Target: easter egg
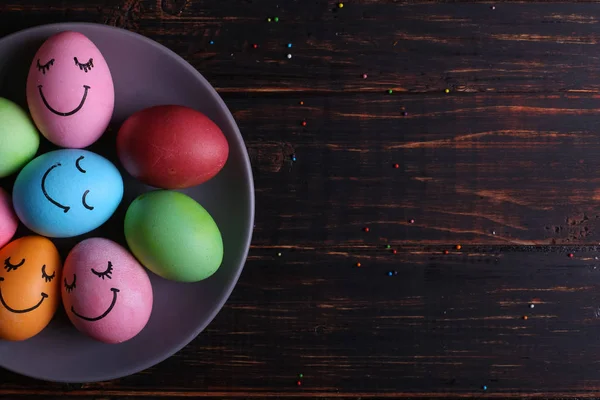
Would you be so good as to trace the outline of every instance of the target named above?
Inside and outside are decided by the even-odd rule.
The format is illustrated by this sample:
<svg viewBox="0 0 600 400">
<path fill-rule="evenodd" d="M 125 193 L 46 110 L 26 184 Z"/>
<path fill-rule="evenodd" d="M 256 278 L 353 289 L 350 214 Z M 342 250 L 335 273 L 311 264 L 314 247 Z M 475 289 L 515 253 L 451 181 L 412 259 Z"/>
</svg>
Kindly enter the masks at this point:
<svg viewBox="0 0 600 400">
<path fill-rule="evenodd" d="M 60 302 L 61 260 L 57 249 L 49 239 L 38 236 L 27 236 L 13 241 L 0 250 L 0 263 L 3 267 L 0 271 L 0 339 L 12 341 L 21 341 L 35 336 L 45 328 L 54 316 Z"/>
<path fill-rule="evenodd" d="M 100 238 L 91 238 L 81 242 L 72 249 L 65 261 L 61 290 L 64 307 L 70 320 L 78 330 L 99 341 L 107 343 L 120 343 L 135 337 L 145 326 L 150 318 L 153 302 L 152 287 L 147 272 L 127 250 L 111 240 Z"/>
<path fill-rule="evenodd" d="M 37 157 L 24 167 L 16 178 L 13 191 L 13 203 L 17 216 L 29 229 L 43 236 L 60 238 L 81 235 L 99 227 L 111 217 L 122 200 L 123 192 L 123 180 L 118 170 L 111 162 L 96 154 L 85 150 L 65 149 L 50 152 Z"/>
<path fill-rule="evenodd" d="M 144 109 L 130 116 L 122 125 L 117 135 L 117 147 L 119 159 L 127 171 L 135 178 L 151 186 L 168 189 L 185 188 L 201 184 L 214 177 L 225 165 L 229 152 L 228 142 L 218 126 L 202 113 L 187 107 L 174 105 L 165 105 Z"/>
<path fill-rule="evenodd" d="M 196 282 L 207 278 L 215 273 L 221 264 L 223 257 L 223 244 L 220 231 L 210 214 L 193 199 L 179 192 L 160 190 L 143 194 L 134 200 L 128 208 L 125 218 L 125 236 L 130 249 L 141 263 L 159 276 L 171 280 L 185 282 Z"/>
<path fill-rule="evenodd" d="M 13 209 L 11 197 L 4 189 L 0 188 L 0 248 L 9 242 L 15 234 L 18 227 L 18 219 Z"/>
<path fill-rule="evenodd" d="M 20 107 L 16 104 L 4 98 L 0 98 L 0 178 L 8 176 L 16 172 L 33 159 L 39 147 L 40 139 L 39 134 L 33 122 L 27 113 Z"/>
<path fill-rule="evenodd" d="M 84 35 L 78 32 L 66 31 L 54 35 L 44 42 L 35 55 L 30 67 L 26 87 L 27 101 L 31 115 L 40 132 L 50 141 L 58 146 L 72 148 L 82 148 L 88 146 L 98 140 L 106 129 L 111 119 L 114 107 L 114 86 L 109 68 L 99 49 Z"/>
</svg>

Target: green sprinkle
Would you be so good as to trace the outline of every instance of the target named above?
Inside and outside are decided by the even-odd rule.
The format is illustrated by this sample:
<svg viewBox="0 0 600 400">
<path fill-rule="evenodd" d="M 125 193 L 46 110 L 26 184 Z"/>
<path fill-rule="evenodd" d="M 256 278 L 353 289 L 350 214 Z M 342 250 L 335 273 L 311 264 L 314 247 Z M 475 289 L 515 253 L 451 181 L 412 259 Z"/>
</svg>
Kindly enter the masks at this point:
<svg viewBox="0 0 600 400">
<path fill-rule="evenodd" d="M 391 89 L 389 89 L 388 92 L 388 94 L 393 94 L 393 90 Z"/>
<path fill-rule="evenodd" d="M 389 249 L 392 247 L 388 244 L 387 246 L 386 244 L 386 248 Z"/>
<path fill-rule="evenodd" d="M 303 374 L 301 373 L 297 376 L 299 376 L 299 378 L 303 378 Z"/>
<path fill-rule="evenodd" d="M 277 22 L 279 22 L 279 17 L 274 17 L 274 21 Z"/>
</svg>

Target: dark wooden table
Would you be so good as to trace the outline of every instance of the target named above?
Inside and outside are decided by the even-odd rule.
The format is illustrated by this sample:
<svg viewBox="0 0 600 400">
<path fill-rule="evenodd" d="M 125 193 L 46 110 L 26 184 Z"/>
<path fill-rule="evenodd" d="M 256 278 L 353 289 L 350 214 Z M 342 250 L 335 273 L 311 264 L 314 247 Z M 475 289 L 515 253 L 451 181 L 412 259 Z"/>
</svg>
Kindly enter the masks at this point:
<svg viewBox="0 0 600 400">
<path fill-rule="evenodd" d="M 90 21 L 122 27 L 150 37 L 182 55 L 214 85 L 230 107 L 248 144 L 256 180 L 257 220 L 252 249 L 240 281 L 228 303 L 207 330 L 176 356 L 145 372 L 111 382 L 67 386 L 40 382 L 1 371 L 0 395 L 14 400 L 22 397 L 90 399 L 189 397 L 216 398 L 378 398 L 454 396 L 499 396 L 580 397 L 600 395 L 600 131 L 600 4 L 516 2 L 450 4 L 436 1 L 348 0 L 341 9 L 335 1 L 305 0 L 4 0 L 0 5 L 0 36 L 40 24 L 67 21 Z"/>
</svg>

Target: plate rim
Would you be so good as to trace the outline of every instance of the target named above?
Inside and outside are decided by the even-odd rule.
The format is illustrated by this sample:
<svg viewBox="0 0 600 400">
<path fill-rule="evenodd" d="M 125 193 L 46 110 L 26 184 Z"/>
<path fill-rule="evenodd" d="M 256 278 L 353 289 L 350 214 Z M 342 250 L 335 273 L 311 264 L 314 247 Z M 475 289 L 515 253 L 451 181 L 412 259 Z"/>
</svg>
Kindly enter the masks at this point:
<svg viewBox="0 0 600 400">
<path fill-rule="evenodd" d="M 0 44 L 4 41 L 20 35 L 39 30 L 54 29 L 58 31 L 65 30 L 75 30 L 79 27 L 91 27 L 119 32 L 133 37 L 140 40 L 182 62 L 183 66 L 197 79 L 202 82 L 215 97 L 221 109 L 227 110 L 225 117 L 232 127 L 235 135 L 243 146 L 243 156 L 241 161 L 244 168 L 244 177 L 248 183 L 249 197 L 249 208 L 250 220 L 245 233 L 246 239 L 245 248 L 243 252 L 242 262 L 236 267 L 232 282 L 226 290 L 224 295 L 218 301 L 218 305 L 199 327 L 170 350 L 153 357 L 149 361 L 140 363 L 136 366 L 123 369 L 116 373 L 97 374 L 86 380 L 79 380 L 57 379 L 32 375 L 24 371 L 7 367 L 0 361 L 0 368 L 21 375 L 38 380 L 61 383 L 88 383 L 105 381 L 123 378 L 139 373 L 155 366 L 170 358 L 187 346 L 202 333 L 218 314 L 230 297 L 246 264 L 254 230 L 255 212 L 255 193 L 254 180 L 247 145 L 231 112 L 224 101 L 216 90 L 205 77 L 184 58 L 169 48 L 145 36 L 127 29 L 93 22 L 61 22 L 34 26 L 11 33 L 0 38 Z"/>
</svg>

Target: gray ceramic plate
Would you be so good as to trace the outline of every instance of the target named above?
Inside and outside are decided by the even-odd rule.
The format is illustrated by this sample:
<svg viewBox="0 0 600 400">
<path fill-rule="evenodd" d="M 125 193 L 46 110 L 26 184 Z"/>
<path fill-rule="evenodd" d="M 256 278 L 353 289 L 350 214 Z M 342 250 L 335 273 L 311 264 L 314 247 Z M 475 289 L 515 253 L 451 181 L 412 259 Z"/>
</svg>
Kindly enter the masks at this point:
<svg viewBox="0 0 600 400">
<path fill-rule="evenodd" d="M 96 24 L 69 23 L 35 27 L 0 39 L 0 96 L 8 98 L 26 107 L 25 85 L 28 68 L 38 47 L 51 35 L 61 31 L 72 30 L 85 34 L 96 44 L 107 60 L 114 79 L 116 102 L 112 125 L 102 139 L 89 149 L 110 159 L 119 166 L 115 148 L 115 136 L 119 126 L 129 115 L 141 109 L 158 104 L 180 104 L 202 111 L 220 126 L 229 141 L 230 153 L 226 166 L 214 179 L 200 186 L 183 191 L 194 198 L 212 214 L 222 232 L 225 251 L 224 261 L 217 273 L 205 281 L 193 284 L 169 282 L 151 274 L 154 293 L 154 306 L 151 318 L 145 329 L 131 341 L 118 345 L 105 345 L 87 338 L 71 327 L 64 313 L 60 312 L 46 329 L 36 337 L 20 343 L 0 342 L 0 366 L 18 373 L 45 380 L 65 382 L 89 382 L 123 377 L 151 367 L 169 357 L 193 340 L 210 322 L 220 310 L 233 289 L 245 262 L 251 238 L 254 215 L 254 195 L 252 175 L 247 151 L 234 119 L 222 100 L 208 82 L 192 67 L 172 51 L 142 36 L 123 30 Z M 64 257 L 74 245 L 85 237 L 107 237 L 123 244 L 123 217 L 129 203 L 141 193 L 152 189 L 135 181 L 121 168 L 125 183 L 125 198 L 116 214 L 102 227 L 83 237 L 55 241 Z M 0 180 L 0 186 L 12 190 L 12 179 Z M 52 149 L 51 145 L 44 143 L 39 153 Z M 22 227 L 17 235 L 28 234 Z"/>
</svg>

